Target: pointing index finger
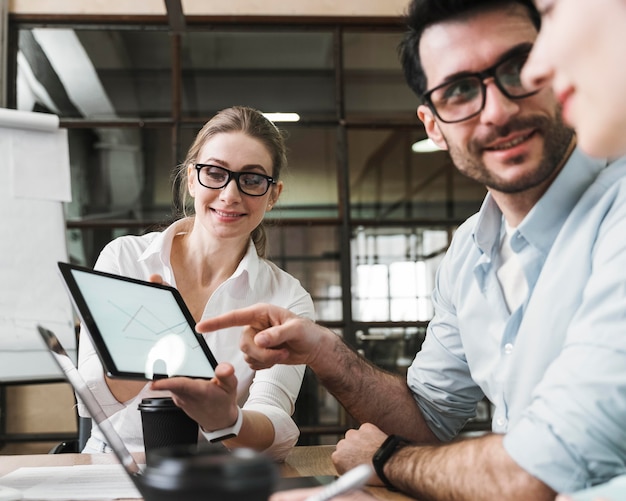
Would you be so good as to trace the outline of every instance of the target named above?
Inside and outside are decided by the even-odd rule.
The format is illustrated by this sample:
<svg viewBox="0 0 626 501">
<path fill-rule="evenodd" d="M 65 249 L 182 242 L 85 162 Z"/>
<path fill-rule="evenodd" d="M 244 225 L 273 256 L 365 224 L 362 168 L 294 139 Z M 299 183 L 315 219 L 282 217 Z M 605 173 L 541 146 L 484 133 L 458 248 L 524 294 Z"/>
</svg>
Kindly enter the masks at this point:
<svg viewBox="0 0 626 501">
<path fill-rule="evenodd" d="M 252 306 L 236 310 L 211 318 L 200 321 L 196 326 L 197 331 L 202 333 L 209 332 L 224 328 L 247 325 L 252 326 L 255 330 L 260 331 L 270 327 L 280 325 L 293 315 L 292 313 L 279 307 L 267 304 L 257 304 Z"/>
<path fill-rule="evenodd" d="M 209 318 L 202 320 L 196 324 L 196 328 L 197 332 L 203 333 L 215 331 L 221 329 L 230 327 L 247 325 L 252 323 L 258 315 L 253 308 L 255 307 L 249 307 L 244 309 L 234 310 L 215 317 Z"/>
</svg>

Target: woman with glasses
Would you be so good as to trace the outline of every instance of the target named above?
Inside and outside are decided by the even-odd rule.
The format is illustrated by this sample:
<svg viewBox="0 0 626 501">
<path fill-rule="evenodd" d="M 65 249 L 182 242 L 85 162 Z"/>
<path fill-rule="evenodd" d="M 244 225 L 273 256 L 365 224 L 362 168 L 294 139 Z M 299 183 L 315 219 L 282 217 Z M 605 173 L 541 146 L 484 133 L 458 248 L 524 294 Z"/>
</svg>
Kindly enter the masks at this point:
<svg viewBox="0 0 626 501">
<path fill-rule="evenodd" d="M 105 247 L 97 260 L 96 269 L 141 279 L 166 282 L 177 288 L 196 321 L 234 309 L 260 302 L 280 305 L 304 317 L 314 318 L 313 301 L 297 280 L 265 259 L 266 237 L 263 227 L 264 214 L 276 204 L 283 187 L 280 175 L 286 163 L 285 145 L 280 131 L 257 110 L 244 107 L 233 107 L 221 111 L 200 130 L 177 174 L 182 217 L 162 232 L 117 238 Z M 131 451 L 143 451 L 143 438 L 138 404 L 146 397 L 171 394 L 175 402 L 200 424 L 202 432 L 209 441 L 223 441 L 227 447 L 250 447 L 267 453 L 277 460 L 283 459 L 297 440 L 300 432 L 291 417 L 304 373 L 304 366 L 280 366 L 258 371 L 251 370 L 238 346 L 242 328 L 228 328 L 204 336 L 219 363 L 215 378 L 209 381 L 185 378 L 170 378 L 149 383 L 107 378 L 88 337 L 82 334 L 79 345 L 79 369 Z M 101 434 L 95 426 L 84 452 L 101 452 L 109 450 Z"/>
<path fill-rule="evenodd" d="M 626 69 L 626 2 L 622 0 L 534 0 L 542 18 L 542 24 L 538 37 L 523 73 L 523 78 L 531 85 L 545 85 L 551 83 L 562 107 L 564 121 L 575 128 L 580 147 L 589 154 L 600 157 L 621 155 L 626 153 Z"/>
</svg>

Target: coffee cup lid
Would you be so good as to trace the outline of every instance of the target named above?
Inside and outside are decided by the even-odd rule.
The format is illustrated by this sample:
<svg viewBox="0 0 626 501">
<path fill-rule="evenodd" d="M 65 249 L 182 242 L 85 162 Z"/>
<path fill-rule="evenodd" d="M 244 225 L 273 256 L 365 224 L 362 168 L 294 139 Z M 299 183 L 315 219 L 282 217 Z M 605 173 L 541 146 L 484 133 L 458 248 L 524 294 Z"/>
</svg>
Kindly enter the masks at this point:
<svg viewBox="0 0 626 501">
<path fill-rule="evenodd" d="M 139 410 L 165 410 L 169 409 L 178 408 L 171 397 L 147 397 L 149 398 L 144 398 L 138 406 Z"/>
</svg>

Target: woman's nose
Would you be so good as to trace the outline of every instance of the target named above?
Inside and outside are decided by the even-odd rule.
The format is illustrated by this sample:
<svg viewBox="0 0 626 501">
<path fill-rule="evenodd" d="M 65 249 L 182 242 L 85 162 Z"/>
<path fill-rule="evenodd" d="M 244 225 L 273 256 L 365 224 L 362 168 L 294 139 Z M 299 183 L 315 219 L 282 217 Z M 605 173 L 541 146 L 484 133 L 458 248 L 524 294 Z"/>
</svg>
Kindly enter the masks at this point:
<svg viewBox="0 0 626 501">
<path fill-rule="evenodd" d="M 232 177 L 229 182 L 220 190 L 220 199 L 229 201 L 236 200 L 241 200 L 241 193 L 238 187 L 236 180 Z"/>
<path fill-rule="evenodd" d="M 554 72 L 547 57 L 547 50 L 545 49 L 540 35 L 534 45 L 522 70 L 521 77 L 524 87 L 529 88 L 541 88 L 550 85 L 554 76 Z"/>
</svg>

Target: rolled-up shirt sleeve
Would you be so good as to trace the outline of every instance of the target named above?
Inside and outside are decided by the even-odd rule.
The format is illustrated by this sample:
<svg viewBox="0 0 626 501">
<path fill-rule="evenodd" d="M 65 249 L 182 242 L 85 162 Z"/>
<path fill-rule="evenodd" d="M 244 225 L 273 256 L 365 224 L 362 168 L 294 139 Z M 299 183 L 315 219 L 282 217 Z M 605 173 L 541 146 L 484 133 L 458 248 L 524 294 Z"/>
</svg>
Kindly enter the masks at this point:
<svg viewBox="0 0 626 501">
<path fill-rule="evenodd" d="M 459 333 L 458 320 L 454 307 L 449 299 L 454 280 L 450 280 L 451 274 L 445 258 L 437 273 L 435 289 L 432 296 L 436 314 L 429 324 L 425 342 L 415 358 L 407 373 L 407 382 L 422 413 L 431 430 L 440 441 L 448 441 L 454 438 L 469 419 L 475 417 L 477 404 L 485 395 L 472 378 L 465 354 L 465 350 Z"/>
<path fill-rule="evenodd" d="M 623 459 L 626 455 L 626 383 L 624 376 L 626 365 L 626 352 L 603 346 L 578 344 L 568 347 L 563 354 L 564 360 L 560 360 L 551 367 L 544 384 L 537 388 L 536 397 L 520 419 L 504 438 L 505 449 L 521 467 L 559 492 L 570 492 L 606 481 L 615 476 L 626 473 L 626 467 Z"/>
<path fill-rule="evenodd" d="M 295 404 L 300 388 L 305 369 L 304 365 L 289 366 L 283 365 L 278 365 L 268 369 L 257 371 L 250 387 L 250 394 L 242 409 L 262 412 L 273 424 L 275 434 L 273 443 L 264 452 L 277 461 L 283 461 L 300 436 L 298 427 L 291 417 L 295 409 Z"/>
</svg>

